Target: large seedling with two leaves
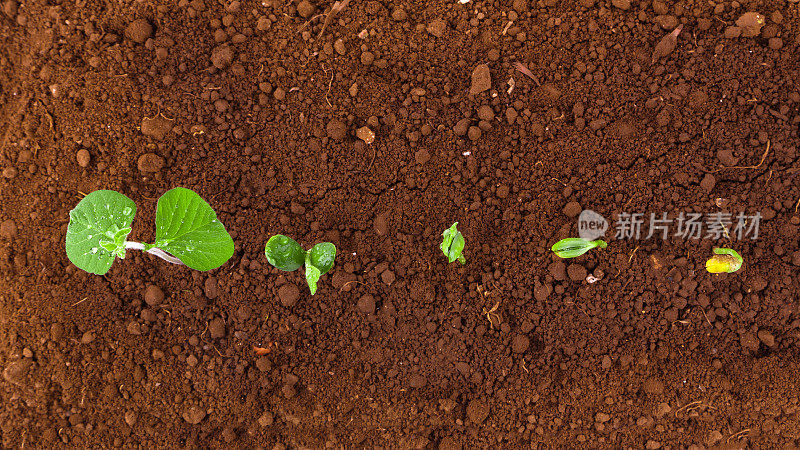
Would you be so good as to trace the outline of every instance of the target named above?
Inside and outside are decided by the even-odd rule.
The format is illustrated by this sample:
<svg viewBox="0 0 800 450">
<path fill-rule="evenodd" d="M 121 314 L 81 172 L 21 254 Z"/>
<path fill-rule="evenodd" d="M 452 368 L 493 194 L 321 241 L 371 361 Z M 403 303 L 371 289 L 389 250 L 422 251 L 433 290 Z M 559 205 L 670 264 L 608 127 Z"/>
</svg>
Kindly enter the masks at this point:
<svg viewBox="0 0 800 450">
<path fill-rule="evenodd" d="M 209 204 L 193 191 L 179 187 L 170 190 L 159 198 L 156 213 L 156 238 L 153 244 L 127 241 L 136 212 L 136 205 L 130 198 L 118 192 L 109 190 L 99 190 L 86 195 L 71 212 L 66 237 L 66 250 L 69 260 L 79 268 L 88 272 L 101 275 L 108 271 L 116 258 L 124 259 L 127 249 L 142 250 L 175 264 L 183 264 L 193 269 L 205 271 L 219 267 L 231 257 L 234 251 L 233 241 Z"/>
</svg>

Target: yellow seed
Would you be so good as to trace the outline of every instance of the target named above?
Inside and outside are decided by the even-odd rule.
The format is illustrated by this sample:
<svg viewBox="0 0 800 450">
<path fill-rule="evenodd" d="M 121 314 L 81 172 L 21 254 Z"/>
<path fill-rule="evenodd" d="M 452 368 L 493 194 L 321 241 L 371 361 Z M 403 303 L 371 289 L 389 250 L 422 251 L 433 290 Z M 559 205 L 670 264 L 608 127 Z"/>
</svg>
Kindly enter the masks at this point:
<svg viewBox="0 0 800 450">
<path fill-rule="evenodd" d="M 736 266 L 737 262 L 735 258 L 729 255 L 721 255 L 717 254 L 719 255 L 715 255 L 706 261 L 706 270 L 710 273 L 727 273 L 734 272 L 733 268 Z"/>
</svg>

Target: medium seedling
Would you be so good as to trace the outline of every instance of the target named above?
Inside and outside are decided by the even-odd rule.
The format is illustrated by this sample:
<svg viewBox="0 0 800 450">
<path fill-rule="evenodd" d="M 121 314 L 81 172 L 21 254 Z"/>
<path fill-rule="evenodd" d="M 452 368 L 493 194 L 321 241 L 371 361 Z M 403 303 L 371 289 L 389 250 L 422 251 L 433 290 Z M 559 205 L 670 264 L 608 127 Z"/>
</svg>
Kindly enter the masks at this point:
<svg viewBox="0 0 800 450">
<path fill-rule="evenodd" d="M 212 270 L 222 265 L 234 254 L 234 242 L 210 205 L 195 192 L 185 188 L 179 187 L 168 191 L 158 199 L 156 215 L 156 239 L 152 245 L 127 240 L 136 211 L 136 205 L 130 198 L 118 192 L 109 190 L 99 190 L 86 195 L 70 213 L 65 245 L 68 258 L 77 267 L 87 272 L 100 275 L 107 273 L 116 258 L 125 259 L 127 249 L 142 250 L 174 264 L 181 264 L 200 271 Z"/>
<path fill-rule="evenodd" d="M 293 271 L 305 265 L 306 280 L 312 295 L 316 292 L 318 279 L 333 267 L 336 254 L 336 248 L 334 244 L 326 242 L 316 244 L 309 251 L 304 251 L 298 242 L 288 237 L 279 234 L 270 238 L 265 247 L 265 254 L 269 263 L 280 270 L 287 271 Z"/>
<path fill-rule="evenodd" d="M 457 230 L 458 221 L 442 233 L 443 239 L 440 248 L 447 258 L 449 263 L 451 263 L 458 260 L 462 265 L 466 263 L 466 259 L 462 253 L 465 246 L 465 240 L 461 232 Z"/>
<path fill-rule="evenodd" d="M 716 254 L 706 261 L 706 270 L 710 273 L 732 273 L 738 271 L 741 267 L 743 263 L 743 259 L 737 251 L 727 248 L 714 248 L 712 253 Z"/>
<path fill-rule="evenodd" d="M 567 238 L 559 241 L 552 246 L 552 251 L 558 256 L 565 259 L 572 258 L 582 255 L 592 249 L 597 247 L 602 248 L 607 248 L 607 243 L 602 240 L 597 240 L 591 241 L 580 238 Z"/>
</svg>

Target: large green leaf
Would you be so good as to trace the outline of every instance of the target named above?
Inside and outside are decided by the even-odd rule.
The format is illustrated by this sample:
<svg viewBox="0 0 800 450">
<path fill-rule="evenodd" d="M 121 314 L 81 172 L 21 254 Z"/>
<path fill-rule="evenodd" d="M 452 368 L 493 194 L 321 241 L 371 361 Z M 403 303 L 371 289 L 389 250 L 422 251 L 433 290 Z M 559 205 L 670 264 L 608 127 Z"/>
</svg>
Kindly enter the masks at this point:
<svg viewBox="0 0 800 450">
<path fill-rule="evenodd" d="M 217 268 L 226 262 L 234 253 L 234 242 L 210 205 L 195 192 L 185 188 L 178 187 L 168 191 L 158 199 L 156 215 L 156 242 L 147 248 L 157 247 L 180 259 L 185 265 L 193 269 L 205 271 Z"/>
<path fill-rule="evenodd" d="M 74 265 L 83 270 L 94 274 L 103 275 L 108 271 L 117 256 L 121 258 L 125 258 L 125 239 L 131 230 L 131 226 L 136 212 L 136 205 L 131 199 L 120 193 L 108 190 L 99 190 L 86 195 L 70 213 L 70 220 L 67 231 L 65 245 L 68 258 Z"/>
<path fill-rule="evenodd" d="M 294 271 L 304 264 L 306 257 L 306 253 L 296 241 L 286 236 L 278 234 L 270 238 L 265 247 L 265 255 L 269 263 L 280 270 L 285 271 Z"/>
</svg>

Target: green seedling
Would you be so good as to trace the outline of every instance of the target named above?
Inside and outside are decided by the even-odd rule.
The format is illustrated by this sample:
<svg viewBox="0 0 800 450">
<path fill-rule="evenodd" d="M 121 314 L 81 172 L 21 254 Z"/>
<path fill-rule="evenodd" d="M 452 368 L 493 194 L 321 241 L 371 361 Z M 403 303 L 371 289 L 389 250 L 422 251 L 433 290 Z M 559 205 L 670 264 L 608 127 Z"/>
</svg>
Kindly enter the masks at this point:
<svg viewBox="0 0 800 450">
<path fill-rule="evenodd" d="M 316 292 L 318 279 L 333 267 L 336 254 L 336 248 L 334 244 L 326 242 L 316 244 L 308 251 L 304 251 L 298 242 L 288 237 L 279 234 L 270 238 L 265 247 L 265 254 L 269 263 L 280 270 L 285 271 L 293 271 L 305 265 L 305 272 L 306 280 L 312 295 Z"/>
<path fill-rule="evenodd" d="M 465 240 L 461 232 L 457 230 L 458 221 L 442 233 L 443 239 L 440 248 L 447 258 L 449 263 L 451 263 L 458 260 L 462 265 L 466 263 L 466 260 L 462 253 L 465 246 Z"/>
<path fill-rule="evenodd" d="M 605 248 L 607 247 L 607 243 L 602 240 L 597 240 L 591 241 L 580 238 L 567 238 L 559 241 L 552 246 L 552 251 L 558 256 L 565 259 L 569 258 L 573 258 L 581 255 L 596 247 Z"/>
<path fill-rule="evenodd" d="M 130 198 L 118 192 L 109 190 L 99 190 L 86 195 L 70 213 L 65 245 L 68 258 L 75 266 L 87 272 L 100 275 L 107 273 L 116 258 L 125 259 L 127 249 L 141 250 L 174 264 L 185 265 L 195 270 L 206 271 L 222 266 L 234 253 L 234 242 L 210 205 L 195 192 L 185 188 L 178 187 L 168 191 L 158 199 L 156 215 L 156 239 L 152 245 L 127 240 L 136 211 L 136 205 Z"/>
<path fill-rule="evenodd" d="M 706 261 L 706 270 L 710 273 L 732 273 L 738 271 L 741 267 L 743 263 L 743 259 L 737 251 L 727 248 L 714 248 L 712 253 L 716 254 Z"/>
</svg>

